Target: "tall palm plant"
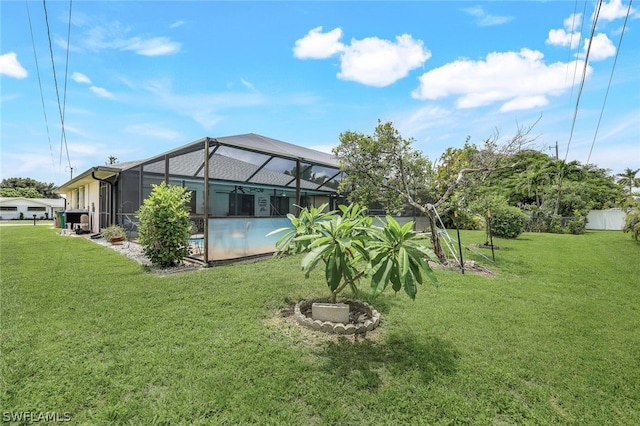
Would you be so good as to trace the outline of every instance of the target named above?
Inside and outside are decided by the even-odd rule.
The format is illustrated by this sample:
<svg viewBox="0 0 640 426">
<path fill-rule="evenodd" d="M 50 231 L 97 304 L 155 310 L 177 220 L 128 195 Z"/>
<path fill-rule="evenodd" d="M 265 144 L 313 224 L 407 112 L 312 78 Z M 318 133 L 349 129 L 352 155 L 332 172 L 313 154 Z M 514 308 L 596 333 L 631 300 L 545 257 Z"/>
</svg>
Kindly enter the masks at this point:
<svg viewBox="0 0 640 426">
<path fill-rule="evenodd" d="M 636 169 L 634 170 L 630 168 L 626 168 L 623 172 L 616 175 L 619 179 L 618 178 L 618 183 L 628 189 L 630 196 L 633 192 L 633 187 L 640 187 L 640 178 L 636 178 L 636 176 L 640 171 L 640 169 Z"/>
</svg>

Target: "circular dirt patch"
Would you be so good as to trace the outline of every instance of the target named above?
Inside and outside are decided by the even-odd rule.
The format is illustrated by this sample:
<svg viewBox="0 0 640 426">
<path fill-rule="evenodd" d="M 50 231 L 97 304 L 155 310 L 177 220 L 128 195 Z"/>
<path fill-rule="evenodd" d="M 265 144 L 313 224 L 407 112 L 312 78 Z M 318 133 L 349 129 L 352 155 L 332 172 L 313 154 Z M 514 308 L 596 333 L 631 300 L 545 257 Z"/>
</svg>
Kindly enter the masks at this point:
<svg viewBox="0 0 640 426">
<path fill-rule="evenodd" d="M 328 333 L 345 335 L 354 334 L 362 334 L 373 330 L 379 325 L 380 319 L 380 313 L 367 303 L 354 300 L 338 300 L 337 302 L 349 305 L 349 323 L 343 323 L 315 320 L 312 319 L 312 304 L 318 302 L 323 303 L 327 303 L 329 299 L 312 299 L 298 302 L 294 308 L 294 317 L 299 324 L 312 330 L 321 331 Z"/>
</svg>

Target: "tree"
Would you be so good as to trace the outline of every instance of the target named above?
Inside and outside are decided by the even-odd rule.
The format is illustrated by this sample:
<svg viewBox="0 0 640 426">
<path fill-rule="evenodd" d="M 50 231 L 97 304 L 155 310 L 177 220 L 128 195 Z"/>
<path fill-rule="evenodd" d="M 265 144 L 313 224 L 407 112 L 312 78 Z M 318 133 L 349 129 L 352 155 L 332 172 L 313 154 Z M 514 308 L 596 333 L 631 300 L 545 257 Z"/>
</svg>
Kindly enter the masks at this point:
<svg viewBox="0 0 640 426">
<path fill-rule="evenodd" d="M 617 174 L 619 184 L 628 188 L 629 195 L 633 194 L 633 187 L 640 187 L 640 178 L 636 178 L 636 176 L 640 171 L 640 169 L 636 169 L 634 170 L 630 168 L 626 168 L 622 173 Z"/>
<path fill-rule="evenodd" d="M 19 196 L 27 198 L 45 198 L 56 199 L 60 196 L 53 191 L 57 188 L 54 183 L 46 183 L 35 180 L 31 178 L 24 178 L 15 177 L 4 179 L 0 182 L 0 193 L 4 196 Z M 18 192 L 6 191 L 9 189 L 14 189 Z M 4 195 L 6 194 L 21 194 L 19 195 Z"/>
<path fill-rule="evenodd" d="M 33 198 L 42 198 L 41 194 L 34 188 L 0 188 L 0 196 L 5 197 L 12 197 Z"/>
<path fill-rule="evenodd" d="M 346 174 L 340 185 L 340 190 L 346 192 L 350 200 L 368 205 L 375 201 L 379 202 L 391 213 L 399 211 L 407 204 L 417 209 L 427 216 L 432 230 L 431 239 L 434 252 L 441 262 L 446 263 L 446 257 L 440 243 L 437 228 L 437 208 L 441 207 L 461 186 L 470 181 L 471 174 L 475 182 L 483 182 L 493 173 L 505 167 L 512 167 L 509 157 L 531 141 L 528 135 L 533 127 L 519 128 L 516 134 L 503 145 L 498 145 L 499 133 L 494 133 L 493 137 L 486 140 L 482 151 L 470 147 L 468 157 L 461 161 L 455 176 L 450 176 L 450 180 L 441 185 L 437 185 L 435 173 L 429 160 L 423 153 L 412 148 L 413 139 L 404 139 L 390 122 L 382 124 L 380 120 L 372 136 L 350 131 L 340 134 L 340 144 L 332 150 L 338 158 L 341 168 Z"/>
<path fill-rule="evenodd" d="M 118 163 L 117 158 L 117 157 L 111 155 L 110 157 L 109 155 L 107 162 L 105 162 L 105 165 L 111 165 L 116 164 Z"/>
<path fill-rule="evenodd" d="M 185 188 L 173 185 L 168 185 L 164 181 L 159 185 L 154 185 L 150 195 L 144 201 L 138 212 L 139 222 L 139 240 L 143 247 L 145 255 L 155 264 L 165 267 L 171 266 L 181 262 L 183 258 L 189 254 L 189 238 L 191 226 L 189 203 L 191 195 Z"/>
</svg>

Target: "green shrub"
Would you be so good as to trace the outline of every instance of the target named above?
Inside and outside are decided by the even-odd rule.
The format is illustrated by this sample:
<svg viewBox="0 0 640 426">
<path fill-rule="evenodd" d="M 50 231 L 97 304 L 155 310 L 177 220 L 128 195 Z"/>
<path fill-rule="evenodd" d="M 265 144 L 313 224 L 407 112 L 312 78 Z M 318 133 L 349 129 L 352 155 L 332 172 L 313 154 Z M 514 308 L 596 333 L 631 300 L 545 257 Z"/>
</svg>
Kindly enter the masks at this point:
<svg viewBox="0 0 640 426">
<path fill-rule="evenodd" d="M 481 230 L 485 228 L 486 224 L 485 218 L 479 214 L 469 214 L 467 215 L 461 215 L 458 218 L 458 225 L 460 229 L 469 230 Z"/>
<path fill-rule="evenodd" d="M 634 208 L 636 209 L 629 210 L 626 215 L 625 220 L 625 224 L 623 228 L 623 232 L 630 232 L 632 237 L 636 240 L 640 240 L 640 208 Z"/>
<path fill-rule="evenodd" d="M 181 262 L 189 253 L 189 238 L 191 226 L 189 203 L 191 194 L 180 186 L 168 185 L 163 182 L 159 185 L 154 185 L 150 196 L 146 199 L 138 211 L 139 223 L 139 234 L 138 238 L 146 255 L 152 263 L 165 267 L 171 266 Z"/>
<path fill-rule="evenodd" d="M 579 234 L 583 234 L 587 223 L 587 219 L 586 216 L 580 214 L 580 212 L 576 210 L 571 218 L 567 224 L 566 229 L 568 233 L 579 235 Z"/>
<path fill-rule="evenodd" d="M 524 232 L 527 222 L 527 217 L 519 208 L 510 206 L 500 206 L 491 212 L 491 231 L 493 236 L 503 238 L 514 239 Z"/>
</svg>

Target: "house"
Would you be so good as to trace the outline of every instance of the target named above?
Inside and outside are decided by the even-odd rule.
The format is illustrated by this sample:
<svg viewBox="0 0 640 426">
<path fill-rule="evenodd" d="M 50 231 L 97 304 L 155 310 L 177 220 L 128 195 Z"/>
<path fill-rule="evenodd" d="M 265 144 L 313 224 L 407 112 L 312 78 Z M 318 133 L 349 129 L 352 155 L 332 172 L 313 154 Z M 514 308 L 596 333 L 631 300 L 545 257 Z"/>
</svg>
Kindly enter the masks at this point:
<svg viewBox="0 0 640 426">
<path fill-rule="evenodd" d="M 34 215 L 39 219 L 52 219 L 56 216 L 57 212 L 65 208 L 65 200 L 61 198 L 57 199 L 39 198 L 9 197 L 0 197 L 0 220 L 33 219 Z"/>
<path fill-rule="evenodd" d="M 240 135 L 214 138 L 207 137 L 145 160 L 92 167 L 61 186 L 56 192 L 67 195 L 67 221 L 74 230 L 79 217 L 85 214 L 89 216 L 89 230 L 96 233 L 112 224 L 119 224 L 135 232 L 136 212 L 151 192 L 153 185 L 163 181 L 186 188 L 191 194 L 190 211 L 194 225 L 193 238 L 204 242 L 201 257 L 209 263 L 273 252 L 278 236 L 266 237 L 270 231 L 290 225 L 286 215 L 297 211 L 298 206 L 317 206 L 327 202 L 332 209 L 339 203 L 337 189 L 342 176 L 337 159 L 332 155 L 252 133 Z"/>
</svg>

